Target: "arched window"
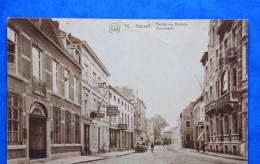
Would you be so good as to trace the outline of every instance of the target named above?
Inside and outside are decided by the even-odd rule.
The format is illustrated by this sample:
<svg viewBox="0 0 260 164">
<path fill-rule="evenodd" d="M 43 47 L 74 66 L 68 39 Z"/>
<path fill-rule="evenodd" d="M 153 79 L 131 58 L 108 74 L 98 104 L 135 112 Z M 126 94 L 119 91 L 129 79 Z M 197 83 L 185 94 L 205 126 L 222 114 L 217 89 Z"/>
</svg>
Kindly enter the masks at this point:
<svg viewBox="0 0 260 164">
<path fill-rule="evenodd" d="M 233 134 L 238 133 L 238 124 L 237 113 L 233 113 L 232 115 L 233 129 Z"/>
</svg>

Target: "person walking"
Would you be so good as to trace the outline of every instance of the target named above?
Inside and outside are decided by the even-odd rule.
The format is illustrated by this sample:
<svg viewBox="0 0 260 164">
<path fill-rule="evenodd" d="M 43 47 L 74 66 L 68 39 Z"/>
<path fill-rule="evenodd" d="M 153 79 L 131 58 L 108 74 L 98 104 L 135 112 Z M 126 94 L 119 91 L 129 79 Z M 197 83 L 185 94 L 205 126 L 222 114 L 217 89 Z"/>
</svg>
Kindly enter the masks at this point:
<svg viewBox="0 0 260 164">
<path fill-rule="evenodd" d="M 151 146 L 151 151 L 153 154 L 154 144 L 155 143 L 152 143 Z"/>
<path fill-rule="evenodd" d="M 199 153 L 199 142 L 197 140 L 196 145 L 197 150 Z"/>
<path fill-rule="evenodd" d="M 205 151 L 205 144 L 206 143 L 202 142 L 202 146 L 203 154 Z"/>
</svg>

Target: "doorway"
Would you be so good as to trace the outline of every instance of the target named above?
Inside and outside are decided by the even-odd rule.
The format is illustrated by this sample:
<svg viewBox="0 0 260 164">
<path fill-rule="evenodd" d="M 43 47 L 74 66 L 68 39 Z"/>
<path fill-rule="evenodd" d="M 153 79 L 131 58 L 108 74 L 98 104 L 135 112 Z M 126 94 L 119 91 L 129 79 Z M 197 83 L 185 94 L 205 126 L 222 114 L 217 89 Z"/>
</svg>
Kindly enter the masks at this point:
<svg viewBox="0 0 260 164">
<path fill-rule="evenodd" d="M 46 158 L 46 119 L 40 117 L 34 116 L 30 116 L 29 121 L 29 153 L 30 159 L 41 158 Z"/>
<path fill-rule="evenodd" d="M 98 152 L 100 148 L 100 127 L 98 127 Z"/>
<path fill-rule="evenodd" d="M 85 154 L 90 154 L 89 147 L 89 125 L 86 125 L 85 123 L 84 128 L 84 148 Z"/>
</svg>

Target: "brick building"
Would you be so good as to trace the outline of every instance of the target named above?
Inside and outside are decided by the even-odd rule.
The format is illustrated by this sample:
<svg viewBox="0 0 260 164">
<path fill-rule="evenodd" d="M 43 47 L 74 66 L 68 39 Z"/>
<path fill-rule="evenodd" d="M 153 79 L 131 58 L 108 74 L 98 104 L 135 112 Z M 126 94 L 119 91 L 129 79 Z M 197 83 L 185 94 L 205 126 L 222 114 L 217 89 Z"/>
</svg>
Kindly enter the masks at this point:
<svg viewBox="0 0 260 164">
<path fill-rule="evenodd" d="M 8 144 L 7 149 L 8 163 L 26 163 L 29 159 L 44 158 L 56 158 L 72 156 L 76 156 L 81 154 L 80 124 L 81 116 L 81 102 L 80 98 L 81 78 L 81 73 L 82 67 L 78 58 L 74 53 L 70 52 L 65 48 L 59 35 L 58 24 L 50 19 L 16 19 L 12 18 L 8 20 L 7 36 L 8 40 Z M 70 72 L 67 77 L 66 72 Z"/>
<path fill-rule="evenodd" d="M 247 155 L 248 150 L 247 149 L 247 112 L 248 108 L 247 89 L 247 77 L 248 68 L 247 70 L 248 50 L 248 41 L 247 20 L 211 20 L 209 26 L 209 38 L 208 51 L 203 54 L 201 61 L 204 67 L 205 73 L 205 91 L 204 98 L 205 102 L 206 130 L 205 132 L 206 136 L 207 148 L 209 151 L 233 154 Z"/>
</svg>

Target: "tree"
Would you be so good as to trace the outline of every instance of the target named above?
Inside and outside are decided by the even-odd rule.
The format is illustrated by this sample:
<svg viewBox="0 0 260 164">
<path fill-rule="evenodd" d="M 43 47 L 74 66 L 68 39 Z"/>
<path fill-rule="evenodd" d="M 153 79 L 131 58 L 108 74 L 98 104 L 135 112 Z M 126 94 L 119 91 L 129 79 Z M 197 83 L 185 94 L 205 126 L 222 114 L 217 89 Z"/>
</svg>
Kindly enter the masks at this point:
<svg viewBox="0 0 260 164">
<path fill-rule="evenodd" d="M 164 118 L 159 114 L 157 114 L 149 120 L 150 123 L 153 129 L 154 137 L 154 141 L 158 141 L 161 135 L 162 130 L 166 127 L 168 126 L 168 124 Z"/>
</svg>

